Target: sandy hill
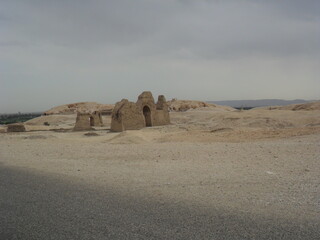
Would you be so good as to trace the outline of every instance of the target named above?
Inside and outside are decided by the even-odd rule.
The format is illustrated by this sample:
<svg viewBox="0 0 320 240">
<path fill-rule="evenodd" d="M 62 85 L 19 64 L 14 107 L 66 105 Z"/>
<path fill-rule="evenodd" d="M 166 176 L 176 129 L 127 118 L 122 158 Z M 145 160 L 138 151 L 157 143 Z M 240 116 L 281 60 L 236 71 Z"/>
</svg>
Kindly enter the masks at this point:
<svg viewBox="0 0 320 240">
<path fill-rule="evenodd" d="M 320 101 L 315 101 L 317 102 L 313 102 L 301 104 L 294 104 L 283 106 L 273 106 L 261 108 L 261 109 L 278 110 L 283 110 L 300 111 L 307 111 L 316 110 L 320 110 Z"/>
<path fill-rule="evenodd" d="M 44 115 L 63 114 L 72 114 L 78 112 L 88 112 L 99 111 L 104 112 L 104 111 L 108 112 L 112 110 L 114 106 L 115 105 L 109 104 L 102 104 L 94 102 L 78 102 L 80 103 L 75 103 L 62 105 L 52 108 L 44 113 Z"/>
<path fill-rule="evenodd" d="M 65 114 L 73 114 L 77 112 L 87 112 L 100 111 L 104 112 L 104 111 L 108 112 L 112 111 L 114 104 L 102 104 L 94 102 L 78 102 L 80 103 L 75 103 L 62 105 L 54 107 L 44 113 L 44 115 Z M 183 112 L 192 109 L 210 110 L 225 111 L 234 111 L 235 109 L 231 107 L 212 104 L 200 101 L 186 100 L 178 100 L 174 99 L 167 102 L 169 107 L 169 111 L 179 112 Z"/>
<path fill-rule="evenodd" d="M 315 100 L 308 100 L 298 99 L 292 100 L 274 99 L 258 99 L 254 100 L 235 100 L 215 101 L 207 101 L 210 103 L 221 105 L 230 106 L 236 108 L 243 108 L 250 107 L 248 108 L 258 107 L 277 106 L 282 106 L 296 104 L 302 104 L 317 101 Z"/>
<path fill-rule="evenodd" d="M 295 111 L 304 110 L 308 111 L 313 110 L 320 110 L 320 101 L 316 101 L 318 102 L 314 102 L 302 104 L 296 104 L 280 107 L 281 110 L 290 110 Z"/>
<path fill-rule="evenodd" d="M 167 102 L 169 107 L 169 110 L 175 112 L 183 112 L 189 110 L 197 109 L 206 110 L 225 111 L 235 111 L 235 109 L 231 107 L 226 106 L 222 106 L 208 103 L 200 101 L 186 100 L 178 100 L 174 99 L 172 100 Z"/>
</svg>

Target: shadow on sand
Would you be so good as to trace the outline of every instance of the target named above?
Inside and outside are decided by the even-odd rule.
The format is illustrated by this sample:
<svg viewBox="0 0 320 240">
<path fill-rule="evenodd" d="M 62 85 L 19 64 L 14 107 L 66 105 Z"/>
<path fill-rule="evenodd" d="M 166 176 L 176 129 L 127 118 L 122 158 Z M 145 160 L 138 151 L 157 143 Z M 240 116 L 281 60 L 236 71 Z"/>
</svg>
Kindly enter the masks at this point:
<svg viewBox="0 0 320 240">
<path fill-rule="evenodd" d="M 132 239 L 261 239 L 320 239 L 320 222 L 295 222 L 277 219 L 263 218 L 259 216 L 246 215 L 221 211 L 216 209 L 205 210 L 197 207 L 189 207 L 173 204 L 163 204 L 122 195 L 113 190 L 96 188 L 75 183 L 66 179 L 60 180 L 59 176 L 39 174 L 23 169 L 5 167 L 0 165 L 0 239 Z"/>
</svg>

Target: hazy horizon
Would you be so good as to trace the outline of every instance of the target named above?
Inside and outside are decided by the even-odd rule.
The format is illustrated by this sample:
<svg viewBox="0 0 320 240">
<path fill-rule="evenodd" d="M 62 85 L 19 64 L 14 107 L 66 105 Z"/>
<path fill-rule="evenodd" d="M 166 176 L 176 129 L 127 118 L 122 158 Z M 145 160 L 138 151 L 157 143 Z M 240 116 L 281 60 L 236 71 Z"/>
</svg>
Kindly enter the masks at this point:
<svg viewBox="0 0 320 240">
<path fill-rule="evenodd" d="M 201 101 L 209 103 L 219 104 L 219 102 L 239 102 L 239 103 L 234 104 L 237 106 L 232 106 L 232 104 L 221 104 L 219 105 L 224 105 L 234 107 L 244 106 L 240 104 L 242 103 L 241 102 L 254 101 L 266 101 L 270 100 L 277 101 L 282 102 L 280 101 L 291 102 L 297 101 L 300 103 L 301 100 L 301 103 L 305 101 L 306 102 L 320 101 L 320 99 L 246 99 L 238 100 L 234 99 L 220 100 L 206 100 L 198 99 L 198 101 Z M 52 108 L 57 107 L 61 105 L 65 105 L 70 104 L 77 103 L 79 102 L 71 102 L 69 103 L 65 103 L 58 105 L 54 105 L 46 109 L 39 110 L 33 111 L 26 111 L 6 112 L 0 112 L 0 115 L 11 114 L 15 114 L 22 113 L 20 114 L 37 113 L 42 113 L 51 109 Z M 96 103 L 103 104 L 114 104 L 117 102 L 110 103 L 106 103 L 98 102 Z M 258 107 L 260 106 L 250 105 L 244 105 L 247 107 Z M 189 99 L 185 98 L 187 99 L 176 99 L 179 100 L 196 100 L 194 99 Z M 129 99 L 134 102 L 138 99 Z M 166 100 L 168 101 L 174 99 L 172 98 L 168 99 Z M 290 104 L 299 104 L 297 103 L 287 103 Z M 91 101 L 84 101 L 87 102 L 93 102 Z M 266 106 L 272 106 L 270 105 L 263 105 Z M 155 100 L 157 100 L 156 97 Z M 276 105 L 271 105 L 274 106 Z"/>
<path fill-rule="evenodd" d="M 320 11 L 320 1 L 312 0 L 303 1 L 299 0 L 270 1 L 250 0 L 239 1 L 175 0 L 170 1 L 156 0 L 119 1 L 85 0 L 46 1 L 34 0 L 19 1 L 14 0 L 0 0 L 0 113 L 31 112 L 44 111 L 58 105 L 87 101 L 103 103 L 114 103 L 124 98 L 135 101 L 137 97 L 142 91 L 149 90 L 155 95 L 164 94 L 168 100 L 173 98 L 212 101 L 260 99 L 293 99 L 318 100 L 320 95 Z"/>
</svg>

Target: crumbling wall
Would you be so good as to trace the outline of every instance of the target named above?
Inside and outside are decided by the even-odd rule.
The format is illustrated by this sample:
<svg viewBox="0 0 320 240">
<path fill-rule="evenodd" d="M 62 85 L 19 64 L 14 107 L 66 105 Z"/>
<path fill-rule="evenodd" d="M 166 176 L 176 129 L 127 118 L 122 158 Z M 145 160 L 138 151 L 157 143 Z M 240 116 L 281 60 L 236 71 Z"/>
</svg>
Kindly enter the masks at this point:
<svg viewBox="0 0 320 240">
<path fill-rule="evenodd" d="M 99 126 L 99 127 L 103 126 L 102 115 L 101 117 L 101 112 L 96 111 L 94 112 L 89 116 L 93 118 L 93 124 L 90 126 Z"/>
<path fill-rule="evenodd" d="M 78 112 L 77 115 L 75 126 L 73 130 L 76 131 L 92 130 L 94 126 L 99 126 L 99 127 L 103 126 L 103 123 L 101 113 L 98 111 L 96 111 L 92 113 L 82 113 Z"/>
<path fill-rule="evenodd" d="M 77 116 L 75 126 L 73 130 L 74 131 L 79 131 L 92 130 L 92 128 L 90 124 L 90 120 L 91 114 L 89 113 L 79 113 L 78 111 Z"/>
<path fill-rule="evenodd" d="M 167 109 L 168 111 L 168 106 L 164 95 L 160 95 L 159 94 L 158 99 L 156 106 L 157 111 L 158 110 L 162 110 Z"/>
<path fill-rule="evenodd" d="M 127 99 L 123 99 L 115 105 L 112 115 L 111 127 L 111 131 L 119 132 L 127 130 L 137 130 L 142 128 L 145 127 L 145 122 L 142 111 L 141 110 L 135 103 L 131 102 L 130 103 Z"/>
<path fill-rule="evenodd" d="M 118 132 L 128 130 L 137 130 L 147 126 L 158 126 L 163 125 L 170 124 L 170 120 L 168 108 L 164 95 L 159 95 L 157 104 L 156 105 L 151 92 L 147 91 L 139 95 L 138 99 L 136 103 L 130 102 L 126 99 L 124 99 L 117 103 L 114 108 L 112 113 L 111 126 L 111 130 Z"/>
<path fill-rule="evenodd" d="M 156 110 L 154 120 L 154 126 L 159 126 L 166 125 L 170 124 L 170 119 L 169 112 L 164 110 Z"/>
<path fill-rule="evenodd" d="M 150 108 L 151 112 L 154 112 L 156 109 L 156 107 L 154 99 L 151 92 L 150 91 L 146 91 L 142 93 L 138 96 L 138 99 L 136 103 L 139 108 L 142 109 L 143 109 L 144 106 L 148 106 Z"/>
<path fill-rule="evenodd" d="M 142 110 L 142 112 L 145 123 L 144 127 L 149 126 L 155 126 L 156 108 L 155 102 L 151 92 L 149 91 L 145 91 L 139 95 L 136 104 L 138 107 L 138 108 Z"/>
<path fill-rule="evenodd" d="M 163 95 L 159 95 L 158 98 L 158 100 L 156 106 L 156 110 L 154 116 L 154 126 L 158 126 L 171 124 L 170 123 L 170 119 L 168 107 L 165 97 Z"/>
<path fill-rule="evenodd" d="M 24 124 L 20 123 L 16 123 L 12 124 L 8 124 L 7 127 L 7 132 L 25 132 L 26 130 Z"/>
</svg>

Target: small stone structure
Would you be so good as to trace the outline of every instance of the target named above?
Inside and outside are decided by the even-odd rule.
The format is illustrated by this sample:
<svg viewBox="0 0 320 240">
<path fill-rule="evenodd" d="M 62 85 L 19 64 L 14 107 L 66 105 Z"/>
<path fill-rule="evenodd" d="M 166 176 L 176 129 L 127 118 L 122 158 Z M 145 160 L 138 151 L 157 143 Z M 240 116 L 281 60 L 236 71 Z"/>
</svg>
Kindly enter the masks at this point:
<svg viewBox="0 0 320 240">
<path fill-rule="evenodd" d="M 155 105 L 155 102 L 151 92 L 147 91 L 139 95 L 138 99 L 136 103 L 130 102 L 126 99 L 123 99 L 119 102 L 117 102 L 113 110 L 111 118 L 111 131 L 119 132 L 127 130 L 137 130 L 146 127 L 154 126 L 158 126 L 170 124 L 170 120 L 168 108 L 165 97 L 161 94 L 158 98 L 158 101 Z"/>
<path fill-rule="evenodd" d="M 16 123 L 12 124 L 8 124 L 7 127 L 7 132 L 25 132 L 26 130 L 24 124 L 20 123 Z"/>
<path fill-rule="evenodd" d="M 95 112 L 91 113 L 90 120 L 90 125 L 93 126 L 101 126 L 99 127 L 103 126 L 102 116 L 101 112 L 97 111 L 93 111 Z"/>
<path fill-rule="evenodd" d="M 78 111 L 75 126 L 73 130 L 74 131 L 79 131 L 92 130 L 92 127 L 95 126 L 102 126 L 103 124 L 102 120 L 101 113 L 97 111 L 96 111 L 92 113 L 79 113 Z"/>
</svg>

